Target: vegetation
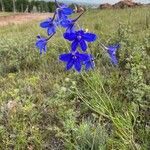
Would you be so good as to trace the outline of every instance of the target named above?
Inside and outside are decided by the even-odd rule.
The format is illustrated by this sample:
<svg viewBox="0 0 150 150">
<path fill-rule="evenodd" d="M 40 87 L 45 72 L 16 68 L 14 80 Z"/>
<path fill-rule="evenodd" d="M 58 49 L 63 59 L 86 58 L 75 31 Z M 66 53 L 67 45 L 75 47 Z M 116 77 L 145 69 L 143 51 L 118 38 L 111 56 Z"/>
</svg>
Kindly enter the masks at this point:
<svg viewBox="0 0 150 150">
<path fill-rule="evenodd" d="M 0 15 L 0 17 L 11 16 L 13 14 L 10 12 L 1 12 Z"/>
<path fill-rule="evenodd" d="M 0 29 L 0 94 L 0 150 L 12 149 L 17 150 L 81 150 L 146 150 L 150 149 L 150 112 L 149 108 L 150 104 L 150 34 L 150 15 L 149 8 L 134 8 L 136 9 L 112 10 L 88 10 L 80 22 L 80 24 L 85 27 L 90 31 L 94 31 L 99 36 L 101 41 L 107 45 L 117 42 L 121 42 L 121 48 L 118 52 L 119 63 L 118 67 L 113 67 L 107 54 L 104 50 L 100 48 L 98 41 L 93 44 L 89 45 L 91 52 L 95 55 L 99 53 L 96 63 L 96 70 L 79 74 L 73 71 L 66 72 L 64 64 L 58 61 L 58 54 L 68 50 L 69 42 L 65 44 L 61 37 L 61 32 L 51 39 L 51 42 L 49 42 L 48 51 L 45 55 L 40 56 L 35 46 L 36 36 L 39 32 L 44 35 L 45 33 L 39 27 L 36 22 L 20 25 L 6 26 Z"/>
<path fill-rule="evenodd" d="M 29 12 L 33 11 L 44 12 L 53 12 L 55 6 L 54 2 L 36 1 L 38 0 L 0 0 L 0 11 L 15 12 L 22 12 L 26 11 Z"/>
</svg>

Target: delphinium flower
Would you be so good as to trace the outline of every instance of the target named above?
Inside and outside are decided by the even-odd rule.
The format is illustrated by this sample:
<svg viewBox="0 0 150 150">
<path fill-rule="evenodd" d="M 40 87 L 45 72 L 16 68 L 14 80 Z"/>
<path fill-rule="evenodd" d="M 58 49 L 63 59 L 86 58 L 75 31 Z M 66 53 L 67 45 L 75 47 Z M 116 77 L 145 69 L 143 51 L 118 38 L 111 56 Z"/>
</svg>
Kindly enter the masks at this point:
<svg viewBox="0 0 150 150">
<path fill-rule="evenodd" d="M 55 4 L 57 8 L 56 11 L 56 15 L 57 13 L 56 19 L 57 25 L 61 25 L 63 27 L 67 27 L 65 26 L 71 23 L 71 19 L 68 18 L 68 16 L 70 16 L 73 12 L 73 10 L 66 5 L 64 4 L 61 5 L 55 0 Z"/>
<path fill-rule="evenodd" d="M 94 42 L 97 38 L 97 37 L 94 33 L 90 33 L 85 31 L 81 29 L 82 30 L 76 31 L 73 33 L 64 33 L 64 38 L 70 41 L 72 41 L 71 47 L 72 49 L 72 51 L 76 51 L 77 47 L 80 46 L 80 49 L 81 47 L 82 51 L 86 51 L 87 49 L 87 42 Z"/>
<path fill-rule="evenodd" d="M 46 49 L 47 44 L 51 37 L 55 34 L 57 30 L 56 29 L 60 27 L 62 27 L 66 29 L 65 33 L 63 35 L 64 39 L 72 42 L 70 52 L 61 54 L 60 53 L 59 60 L 66 62 L 66 70 L 71 70 L 69 69 L 73 68 L 78 72 L 80 72 L 82 70 L 82 66 L 84 66 L 85 70 L 87 70 L 94 69 L 95 65 L 94 61 L 94 57 L 90 54 L 87 52 L 88 47 L 87 43 L 90 42 L 94 42 L 97 38 L 96 34 L 85 31 L 87 30 L 82 29 L 76 30 L 76 23 L 81 16 L 82 16 L 84 12 L 82 12 L 79 16 L 74 19 L 69 18 L 69 17 L 73 12 L 73 10 L 66 5 L 61 5 L 55 0 L 56 8 L 56 10 L 53 17 L 46 20 L 40 23 L 41 28 L 43 28 L 47 30 L 47 34 L 48 36 L 47 38 L 39 36 L 37 38 L 36 47 L 40 50 L 40 54 L 47 51 L 47 47 Z M 80 48 L 80 49 L 77 48 L 81 47 Z"/>
<path fill-rule="evenodd" d="M 37 36 L 36 48 L 37 47 L 39 50 L 41 55 L 42 53 L 47 51 L 47 46 L 46 48 L 47 43 L 47 39 L 43 37 L 39 36 Z"/>
<path fill-rule="evenodd" d="M 73 10 L 66 5 L 65 4 L 59 5 L 57 2 L 57 0 L 55 4 L 58 4 L 56 5 L 57 7 L 56 12 L 58 15 L 59 20 L 64 19 L 68 18 L 66 17 L 72 14 L 73 12 Z"/>
<path fill-rule="evenodd" d="M 71 53 L 73 52 L 63 54 L 62 53 L 59 57 L 60 60 L 66 62 L 67 63 L 66 68 L 68 70 L 70 70 L 74 65 L 75 71 L 76 69 L 79 73 L 81 71 L 82 65 L 83 63 L 88 61 L 89 59 L 89 54 L 84 54 L 80 53 L 77 51 L 75 52 Z"/>
<path fill-rule="evenodd" d="M 74 32 L 75 30 L 75 24 L 84 13 L 84 10 L 77 18 L 73 19 L 67 18 L 68 19 L 63 19 L 60 24 L 61 24 L 62 27 L 66 28 L 66 32 Z"/>
<path fill-rule="evenodd" d="M 120 44 L 115 44 L 107 46 L 106 46 L 102 44 L 100 45 L 106 50 L 107 50 L 108 53 L 110 58 L 113 65 L 117 65 L 118 63 L 117 57 L 116 54 L 117 50 L 120 48 Z"/>
<path fill-rule="evenodd" d="M 85 67 L 85 70 L 88 71 L 91 69 L 94 69 L 95 68 L 94 57 L 90 54 L 88 58 L 84 63 Z"/>
<path fill-rule="evenodd" d="M 43 37 L 42 38 L 39 34 L 37 37 L 37 40 L 35 46 L 36 44 L 36 46 L 39 50 L 40 54 L 44 53 L 42 52 L 46 53 L 47 49 L 47 45 L 48 41 L 49 40 L 53 37 L 55 33 L 53 34 L 47 38 Z"/>
<path fill-rule="evenodd" d="M 43 28 L 47 29 L 47 34 L 50 35 L 54 34 L 56 31 L 56 24 L 54 20 L 56 14 L 54 14 L 53 18 L 50 18 L 40 23 L 40 27 Z"/>
</svg>

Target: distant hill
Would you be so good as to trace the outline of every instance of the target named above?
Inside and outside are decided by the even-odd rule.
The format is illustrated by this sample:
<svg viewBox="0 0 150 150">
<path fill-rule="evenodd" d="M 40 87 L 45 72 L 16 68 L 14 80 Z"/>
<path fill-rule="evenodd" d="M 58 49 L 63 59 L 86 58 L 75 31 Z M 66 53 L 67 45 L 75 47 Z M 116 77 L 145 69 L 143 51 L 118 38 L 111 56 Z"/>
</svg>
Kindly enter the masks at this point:
<svg viewBox="0 0 150 150">
<path fill-rule="evenodd" d="M 130 7 L 131 8 L 142 6 L 150 6 L 150 4 L 144 4 L 135 2 L 132 0 L 123 0 L 119 1 L 120 2 L 113 4 L 115 5 L 107 4 L 109 3 L 102 4 L 98 7 L 101 9 L 106 9 L 117 8 L 121 8 L 121 9 Z"/>
</svg>

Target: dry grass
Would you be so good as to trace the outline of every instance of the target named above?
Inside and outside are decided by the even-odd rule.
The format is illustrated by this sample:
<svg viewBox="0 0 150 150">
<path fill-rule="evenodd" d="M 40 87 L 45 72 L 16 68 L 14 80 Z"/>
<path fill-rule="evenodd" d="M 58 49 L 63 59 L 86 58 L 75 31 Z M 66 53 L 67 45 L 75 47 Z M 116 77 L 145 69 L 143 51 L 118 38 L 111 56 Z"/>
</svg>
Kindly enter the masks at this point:
<svg viewBox="0 0 150 150">
<path fill-rule="evenodd" d="M 48 17 L 52 16 L 52 13 L 42 13 L 38 14 L 40 13 L 36 13 L 28 14 L 30 13 L 22 14 L 18 13 L 20 14 L 14 14 L 4 15 L 0 15 L 0 26 L 5 26 L 15 24 L 20 24 L 29 22 L 35 20 L 39 20 L 44 19 Z"/>
</svg>

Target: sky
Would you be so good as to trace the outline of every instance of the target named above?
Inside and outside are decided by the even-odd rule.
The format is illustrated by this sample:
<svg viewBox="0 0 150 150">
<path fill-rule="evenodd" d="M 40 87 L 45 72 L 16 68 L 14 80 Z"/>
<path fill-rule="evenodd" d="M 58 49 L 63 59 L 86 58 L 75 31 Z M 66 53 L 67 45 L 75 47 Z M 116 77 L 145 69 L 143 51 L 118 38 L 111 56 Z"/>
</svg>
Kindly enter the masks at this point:
<svg viewBox="0 0 150 150">
<path fill-rule="evenodd" d="M 107 3 L 111 3 L 112 4 L 117 2 L 121 0 L 59 0 L 57 1 L 64 2 L 69 2 L 70 1 L 76 3 L 80 2 L 85 3 L 94 4 Z M 150 3 L 150 0 L 133 0 L 136 2 L 146 3 Z M 49 0 L 47 0 L 47 1 L 48 1 Z"/>
</svg>

